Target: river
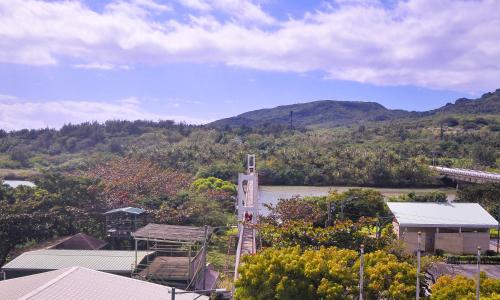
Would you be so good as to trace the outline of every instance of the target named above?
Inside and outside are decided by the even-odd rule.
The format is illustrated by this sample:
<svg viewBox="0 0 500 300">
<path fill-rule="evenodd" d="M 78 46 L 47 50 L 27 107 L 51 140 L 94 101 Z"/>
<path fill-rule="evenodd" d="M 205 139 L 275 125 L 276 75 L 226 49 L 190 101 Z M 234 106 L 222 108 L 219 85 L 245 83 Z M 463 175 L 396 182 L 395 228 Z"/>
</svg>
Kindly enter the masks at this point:
<svg viewBox="0 0 500 300">
<path fill-rule="evenodd" d="M 322 187 L 314 186 L 259 186 L 259 197 L 261 214 L 266 214 L 268 210 L 263 207 L 263 204 L 276 204 L 279 199 L 288 199 L 297 196 L 305 197 L 306 196 L 322 196 L 326 195 L 331 191 L 336 190 L 340 193 L 352 188 L 371 188 L 380 191 L 385 197 L 398 196 L 396 195 L 406 194 L 410 192 L 423 193 L 438 191 L 446 193 L 448 200 L 452 201 L 456 198 L 456 193 L 455 189 L 449 188 L 376 188 L 368 187 L 338 186 L 320 186 Z"/>
</svg>

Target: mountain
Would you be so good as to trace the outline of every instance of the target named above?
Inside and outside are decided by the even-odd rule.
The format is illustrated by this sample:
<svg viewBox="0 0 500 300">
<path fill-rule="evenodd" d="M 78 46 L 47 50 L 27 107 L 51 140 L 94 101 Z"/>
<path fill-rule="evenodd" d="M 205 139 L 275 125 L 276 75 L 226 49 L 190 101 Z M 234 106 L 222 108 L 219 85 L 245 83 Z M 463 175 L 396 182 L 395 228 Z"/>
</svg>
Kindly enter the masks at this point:
<svg viewBox="0 0 500 300">
<path fill-rule="evenodd" d="M 290 122 L 291 112 L 293 112 L 293 127 L 333 127 L 373 121 L 382 121 L 399 119 L 404 118 L 410 118 L 426 117 L 435 115 L 452 114 L 500 114 L 500 88 L 494 92 L 485 94 L 478 99 L 471 99 L 461 98 L 440 108 L 424 112 L 411 112 L 403 110 L 392 110 L 374 102 L 348 101 L 343 101 L 325 100 L 279 106 L 273 108 L 256 110 L 244 113 L 237 116 L 215 121 L 207 125 L 219 128 L 247 126 L 252 127 L 274 125 L 289 126 Z"/>
<path fill-rule="evenodd" d="M 244 113 L 234 117 L 223 119 L 210 123 L 209 126 L 221 127 L 230 126 L 228 127 L 251 126 L 262 126 L 268 124 L 288 126 L 290 123 L 290 115 L 293 110 L 293 125 L 297 127 L 331 127 L 351 124 L 356 122 L 373 121 L 380 121 L 411 116 L 417 113 L 400 110 L 390 110 L 379 104 L 374 102 L 345 101 L 322 100 L 311 102 L 279 106 L 274 108 L 257 110 Z"/>
<path fill-rule="evenodd" d="M 500 89 L 498 89 L 494 92 L 487 93 L 476 99 L 471 99 L 463 98 L 456 100 L 454 104 L 449 103 L 442 107 L 430 112 L 440 114 L 444 113 L 467 114 L 500 114 Z"/>
</svg>

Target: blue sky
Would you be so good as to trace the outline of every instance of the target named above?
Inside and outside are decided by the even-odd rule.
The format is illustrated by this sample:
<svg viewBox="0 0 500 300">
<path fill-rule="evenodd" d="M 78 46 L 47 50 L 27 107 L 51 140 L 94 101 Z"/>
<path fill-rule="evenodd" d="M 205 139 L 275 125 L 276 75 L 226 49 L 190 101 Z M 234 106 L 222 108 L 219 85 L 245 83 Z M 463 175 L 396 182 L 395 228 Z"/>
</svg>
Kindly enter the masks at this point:
<svg viewBox="0 0 500 300">
<path fill-rule="evenodd" d="M 500 32 L 499 1 L 412 0 L 404 1 L 352 0 L 323 1 L 241 0 L 193 0 L 69 1 L 5 0 L 0 5 L 0 40 L 0 127 L 9 130 L 24 128 L 59 127 L 65 123 L 112 119 L 171 119 L 193 123 L 202 123 L 260 108 L 322 99 L 376 101 L 389 108 L 412 110 L 426 110 L 436 108 L 461 97 L 475 97 L 500 87 Z"/>
</svg>

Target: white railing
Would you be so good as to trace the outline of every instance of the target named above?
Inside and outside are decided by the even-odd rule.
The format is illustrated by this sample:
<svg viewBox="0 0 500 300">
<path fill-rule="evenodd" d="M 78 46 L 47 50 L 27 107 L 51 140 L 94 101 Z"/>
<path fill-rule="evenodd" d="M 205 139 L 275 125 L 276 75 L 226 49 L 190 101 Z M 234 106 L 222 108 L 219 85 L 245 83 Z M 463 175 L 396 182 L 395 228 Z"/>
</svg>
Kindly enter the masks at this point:
<svg viewBox="0 0 500 300">
<path fill-rule="evenodd" d="M 483 179 L 498 182 L 500 182 L 500 174 L 497 173 L 481 171 L 464 169 L 456 168 L 451 168 L 435 166 L 430 166 L 430 168 L 440 173 L 448 175 L 463 176 Z"/>
</svg>

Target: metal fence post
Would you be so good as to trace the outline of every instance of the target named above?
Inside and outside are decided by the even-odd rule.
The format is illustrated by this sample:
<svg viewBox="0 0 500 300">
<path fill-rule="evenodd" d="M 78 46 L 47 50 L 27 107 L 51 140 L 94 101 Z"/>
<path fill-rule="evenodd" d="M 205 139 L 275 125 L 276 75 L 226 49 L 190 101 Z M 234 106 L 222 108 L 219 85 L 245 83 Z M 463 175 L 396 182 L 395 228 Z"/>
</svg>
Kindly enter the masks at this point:
<svg viewBox="0 0 500 300">
<path fill-rule="evenodd" d="M 360 269 L 359 273 L 360 279 L 359 286 L 360 290 L 359 299 L 361 300 L 365 299 L 363 297 L 363 291 L 364 267 L 364 247 L 363 243 L 360 247 Z"/>
<path fill-rule="evenodd" d="M 478 246 L 477 257 L 477 274 L 476 291 L 476 300 L 479 300 L 480 298 L 480 268 L 481 252 L 481 248 L 482 247 Z"/>
<path fill-rule="evenodd" d="M 171 290 L 171 300 L 175 300 L 175 293 L 176 295 L 175 289 L 176 291 L 175 287 L 172 287 Z"/>
<path fill-rule="evenodd" d="M 416 300 L 419 300 L 420 288 L 419 276 L 420 274 L 420 256 L 421 238 L 421 233 L 419 230 L 417 240 L 417 265 L 416 290 Z"/>
</svg>

